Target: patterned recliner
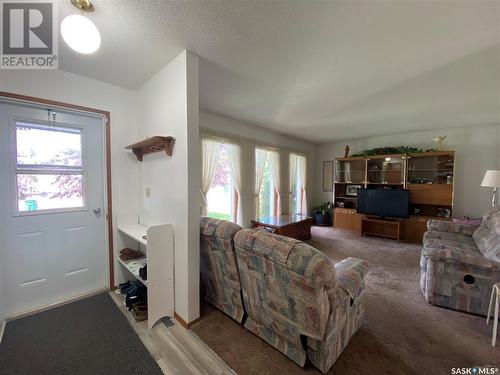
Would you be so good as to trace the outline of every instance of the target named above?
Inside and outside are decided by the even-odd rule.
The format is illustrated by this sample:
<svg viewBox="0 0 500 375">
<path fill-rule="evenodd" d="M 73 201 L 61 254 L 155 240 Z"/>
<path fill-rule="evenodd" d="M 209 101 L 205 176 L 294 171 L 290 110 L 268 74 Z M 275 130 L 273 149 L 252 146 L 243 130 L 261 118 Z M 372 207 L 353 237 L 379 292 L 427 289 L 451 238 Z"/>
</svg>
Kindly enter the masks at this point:
<svg viewBox="0 0 500 375">
<path fill-rule="evenodd" d="M 204 299 L 209 303 L 216 307 L 240 323 L 244 315 L 244 311 L 241 294 L 241 287 L 234 248 L 234 238 L 236 233 L 242 229 L 239 225 L 227 221 L 204 217 L 200 217 L 200 249 L 201 279 L 204 292 Z"/>
<path fill-rule="evenodd" d="M 294 239 L 273 234 L 261 229 L 240 231 L 236 234 L 235 241 L 236 253 L 242 286 L 244 303 L 248 317 L 245 323 L 246 328 L 266 341 L 301 366 L 305 365 L 306 356 L 310 359 L 311 363 L 324 373 L 328 371 L 361 325 L 364 306 L 364 279 L 369 269 L 368 262 L 359 259 L 349 258 L 335 264 L 325 255 L 307 244 Z"/>
<path fill-rule="evenodd" d="M 467 225 L 438 220 L 428 222 L 428 231 L 424 234 L 423 248 L 421 256 L 421 288 L 427 302 L 436 305 L 481 315 L 487 315 L 489 301 L 492 285 L 500 280 L 500 209 L 493 209 L 485 214 L 480 225 Z"/>
</svg>

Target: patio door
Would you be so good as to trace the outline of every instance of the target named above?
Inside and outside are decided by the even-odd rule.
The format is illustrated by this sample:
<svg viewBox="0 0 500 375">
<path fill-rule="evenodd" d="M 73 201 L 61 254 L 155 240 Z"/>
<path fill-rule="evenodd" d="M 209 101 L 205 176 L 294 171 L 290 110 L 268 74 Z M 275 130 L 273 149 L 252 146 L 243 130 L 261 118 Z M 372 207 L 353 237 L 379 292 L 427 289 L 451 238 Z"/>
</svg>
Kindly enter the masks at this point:
<svg viewBox="0 0 500 375">
<path fill-rule="evenodd" d="M 1 266 L 3 315 L 7 317 L 86 294 L 106 287 L 108 278 L 104 175 L 104 118 L 73 112 L 59 111 L 55 112 L 26 105 L 0 102 L 0 177 Z"/>
</svg>

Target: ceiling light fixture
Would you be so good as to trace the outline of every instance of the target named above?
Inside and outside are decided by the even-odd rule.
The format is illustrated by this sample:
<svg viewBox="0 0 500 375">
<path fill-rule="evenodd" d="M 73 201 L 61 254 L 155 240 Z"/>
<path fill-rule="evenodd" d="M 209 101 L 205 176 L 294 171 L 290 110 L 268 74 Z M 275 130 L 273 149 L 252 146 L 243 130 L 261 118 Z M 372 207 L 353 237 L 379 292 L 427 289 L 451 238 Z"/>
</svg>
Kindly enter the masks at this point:
<svg viewBox="0 0 500 375">
<path fill-rule="evenodd" d="M 99 49 L 101 42 L 100 34 L 96 26 L 90 19 L 83 16 L 83 12 L 93 12 L 95 9 L 93 4 L 88 0 L 71 0 L 71 4 L 82 11 L 82 15 L 76 14 L 70 15 L 64 18 L 61 24 L 61 33 L 64 40 L 68 46 L 77 52 L 84 54 L 90 54 L 95 52 Z"/>
</svg>

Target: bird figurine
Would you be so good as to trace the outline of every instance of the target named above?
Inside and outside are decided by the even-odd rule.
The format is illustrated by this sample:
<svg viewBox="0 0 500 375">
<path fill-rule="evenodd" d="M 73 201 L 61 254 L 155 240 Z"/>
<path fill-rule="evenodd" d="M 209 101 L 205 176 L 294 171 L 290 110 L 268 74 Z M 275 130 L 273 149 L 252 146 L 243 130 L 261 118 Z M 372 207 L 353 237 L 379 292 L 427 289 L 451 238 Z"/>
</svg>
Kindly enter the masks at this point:
<svg viewBox="0 0 500 375">
<path fill-rule="evenodd" d="M 436 142 L 436 151 L 439 151 L 443 149 L 443 142 L 445 138 L 446 140 L 446 136 L 439 136 L 433 140 Z"/>
<path fill-rule="evenodd" d="M 349 157 L 349 153 L 350 149 L 349 150 L 349 145 L 346 145 L 345 148 L 345 156 L 343 157 L 347 157 L 345 158 Z"/>
</svg>

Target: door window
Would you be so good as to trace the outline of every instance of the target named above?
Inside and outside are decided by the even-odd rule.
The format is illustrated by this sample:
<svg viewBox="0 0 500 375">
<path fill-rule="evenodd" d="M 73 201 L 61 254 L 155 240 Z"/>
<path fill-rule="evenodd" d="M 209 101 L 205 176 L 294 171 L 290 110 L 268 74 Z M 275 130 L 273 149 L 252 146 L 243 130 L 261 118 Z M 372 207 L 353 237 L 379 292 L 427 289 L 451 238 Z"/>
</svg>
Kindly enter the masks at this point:
<svg viewBox="0 0 500 375">
<path fill-rule="evenodd" d="M 82 152 L 83 133 L 82 129 L 78 128 L 38 124 L 16 121 L 14 138 L 15 152 L 16 211 L 21 214 L 28 213 L 80 209 L 85 206 L 84 191 L 84 166 Z"/>
</svg>

